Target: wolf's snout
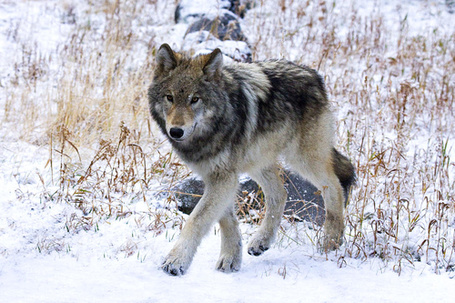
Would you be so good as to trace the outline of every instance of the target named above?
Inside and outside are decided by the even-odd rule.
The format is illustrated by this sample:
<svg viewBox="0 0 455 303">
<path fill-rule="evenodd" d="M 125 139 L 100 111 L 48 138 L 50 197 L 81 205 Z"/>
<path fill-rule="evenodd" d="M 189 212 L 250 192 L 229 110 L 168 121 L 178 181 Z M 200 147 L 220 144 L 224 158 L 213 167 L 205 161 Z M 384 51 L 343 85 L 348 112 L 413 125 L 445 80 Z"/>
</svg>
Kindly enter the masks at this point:
<svg viewBox="0 0 455 303">
<path fill-rule="evenodd" d="M 170 136 L 174 139 L 178 139 L 182 138 L 184 134 L 184 130 L 180 128 L 176 127 L 172 128 L 171 128 L 169 132 Z"/>
</svg>

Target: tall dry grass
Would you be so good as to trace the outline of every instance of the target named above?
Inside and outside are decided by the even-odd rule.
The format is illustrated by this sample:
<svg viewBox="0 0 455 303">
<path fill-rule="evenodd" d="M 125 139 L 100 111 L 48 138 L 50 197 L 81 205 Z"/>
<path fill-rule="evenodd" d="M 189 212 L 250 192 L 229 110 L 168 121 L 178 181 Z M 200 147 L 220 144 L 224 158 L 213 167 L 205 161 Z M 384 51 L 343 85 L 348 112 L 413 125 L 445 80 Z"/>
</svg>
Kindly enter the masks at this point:
<svg viewBox="0 0 455 303">
<path fill-rule="evenodd" d="M 305 1 L 283 0 L 274 2 L 257 1 L 255 8 L 248 12 L 242 26 L 257 59 L 284 57 L 317 69 L 324 76 L 333 106 L 338 114 L 338 148 L 351 158 L 357 168 L 358 180 L 346 213 L 346 241 L 339 254 L 340 258 L 379 259 L 399 273 L 416 262 L 428 262 L 436 272 L 453 270 L 455 262 L 454 216 L 455 196 L 454 164 L 450 158 L 450 149 L 453 142 L 454 106 L 455 34 L 429 29 L 416 35 L 404 14 L 400 22 L 390 25 L 378 11 L 366 15 L 355 6 L 332 1 Z M 155 190 L 154 185 L 161 182 L 170 188 L 174 183 L 188 175 L 188 170 L 178 162 L 150 119 L 147 106 L 146 93 L 154 67 L 154 50 L 165 39 L 173 20 L 174 1 L 99 1 L 84 5 L 83 9 L 64 4 L 57 7 L 62 23 L 70 23 L 69 36 L 49 55 L 44 55 L 33 40 L 19 33 L 24 26 L 20 19 L 11 25 L 8 37 L 19 46 L 19 54 L 12 63 L 16 72 L 8 80 L 1 124 L 17 132 L 23 140 L 49 147 L 50 153 L 48 165 L 54 187 L 48 190 L 47 199 L 71 204 L 83 213 L 68 220 L 67 230 L 91 229 L 107 217 L 122 217 L 131 215 L 131 204 L 148 199 Z M 182 226 L 182 217 L 175 210 L 174 200 L 169 199 L 165 211 L 152 206 L 141 215 L 153 218 L 148 221 L 151 230 L 162 232 L 171 225 Z"/>
<path fill-rule="evenodd" d="M 454 31 L 447 34 L 430 28 L 416 35 L 412 30 L 406 15 L 391 27 L 378 12 L 362 16 L 356 5 L 340 7 L 344 4 L 334 1 L 297 1 L 289 0 L 270 5 L 263 0 L 246 21 L 247 36 L 254 47 L 255 58 L 285 57 L 315 68 L 324 76 L 334 107 L 339 113 L 339 122 L 337 126 L 339 148 L 353 160 L 357 167 L 358 183 L 353 191 L 346 218 L 346 243 L 342 256 L 366 259 L 378 257 L 400 274 L 403 267 L 420 260 L 431 264 L 435 272 L 453 270 L 455 262 L 454 250 L 455 246 L 455 193 L 454 164 L 450 158 L 448 143 L 453 141 L 455 64 Z M 268 45 L 278 45 L 272 49 Z"/>
</svg>

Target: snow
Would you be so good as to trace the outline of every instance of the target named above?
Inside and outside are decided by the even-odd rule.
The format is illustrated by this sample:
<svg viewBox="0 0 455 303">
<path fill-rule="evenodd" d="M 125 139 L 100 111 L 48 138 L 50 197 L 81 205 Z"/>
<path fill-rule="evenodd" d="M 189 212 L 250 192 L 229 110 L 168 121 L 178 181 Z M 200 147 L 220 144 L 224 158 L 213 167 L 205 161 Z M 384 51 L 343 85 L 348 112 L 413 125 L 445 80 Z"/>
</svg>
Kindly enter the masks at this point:
<svg viewBox="0 0 455 303">
<path fill-rule="evenodd" d="M 203 16 L 210 18 L 218 16 L 219 12 L 221 11 L 224 13 L 230 13 L 228 10 L 230 6 L 230 0 L 183 0 L 179 1 L 180 9 L 180 16 L 183 21 L 187 23 L 191 23 L 192 21 L 197 20 L 198 17 Z"/>
<path fill-rule="evenodd" d="M 389 271 L 382 272 L 365 264 L 356 267 L 338 268 L 336 262 L 329 262 L 323 259 L 313 259 L 296 250 L 282 249 L 274 249 L 268 254 L 258 258 L 246 258 L 242 270 L 235 274 L 225 274 L 213 270 L 217 252 L 215 245 L 219 239 L 212 235 L 205 239 L 187 275 L 180 277 L 169 277 L 156 267 L 161 257 L 153 256 L 142 264 L 135 258 L 112 260 L 86 256 L 82 258 L 53 254 L 49 256 L 15 256 L 2 261 L 0 284 L 2 291 L 2 301 L 9 302 L 158 302 L 313 302 L 450 302 L 454 293 L 452 280 L 426 272 L 425 268 L 416 268 L 413 274 L 399 276 Z M 153 249 L 158 255 L 170 247 L 161 239 L 154 239 Z"/>
<path fill-rule="evenodd" d="M 97 222 L 95 226 L 81 224 L 87 214 L 70 203 L 56 203 L 52 194 L 59 191 L 57 160 L 52 168 L 49 161 L 50 147 L 39 138 L 33 143 L 22 137 L 16 121 L 0 124 L 0 245 L 0 302 L 308 302 L 452 302 L 455 295 L 453 273 L 441 271 L 436 274 L 431 263 L 415 262 L 411 265 L 404 258 L 400 271 L 377 258 L 364 259 L 345 256 L 341 251 L 324 254 L 319 253 L 307 235 L 309 227 L 304 223 L 293 225 L 283 222 L 287 234 L 280 233 L 276 244 L 264 256 L 254 257 L 247 255 L 246 243 L 256 229 L 245 223 L 241 225 L 244 245 L 242 269 L 238 273 L 224 274 L 214 269 L 219 254 L 220 236 L 217 227 L 204 239 L 187 274 L 181 277 L 170 277 L 162 272 L 159 266 L 179 235 L 179 217 L 168 220 L 162 233 L 150 227 L 157 221 L 150 212 L 170 216 L 162 197 L 154 194 L 154 189 L 163 187 L 159 179 L 146 194 L 146 202 L 132 195 L 121 196 L 131 214 L 123 218 L 107 217 Z M 39 56 L 49 58 L 59 53 L 62 42 L 67 41 L 73 25 L 61 19 L 72 5 L 79 15 L 87 14 L 94 31 L 101 31 L 103 24 L 85 1 L 81 4 L 69 1 L 5 1 L 0 4 L 0 48 L 2 55 L 0 65 L 0 121 L 4 121 L 10 98 L 8 84 L 15 76 L 18 58 L 24 39 L 31 41 Z M 391 32 L 398 31 L 402 20 L 407 17 L 407 29 L 412 36 L 436 28 L 441 32 L 453 35 L 453 16 L 445 12 L 442 1 L 369 1 L 337 2 L 336 10 L 343 10 L 343 5 L 357 8 L 361 16 L 368 16 L 373 10 L 381 15 Z M 160 11 L 167 16 L 158 24 L 149 24 L 141 19 L 135 20 L 135 27 L 146 42 L 152 32 L 158 42 L 181 46 L 185 27 L 181 24 L 171 24 L 174 1 L 160 1 Z M 430 126 L 420 131 L 418 136 L 409 141 L 406 153 L 411 160 L 423 146 L 435 145 L 438 139 L 432 138 L 432 130 Z M 34 103 L 40 104 L 61 75 L 57 62 L 49 60 L 51 66 L 46 85 L 36 89 Z M 455 160 L 455 133 L 447 133 L 445 137 L 449 159 Z M 128 51 L 137 51 L 137 62 L 126 62 L 134 70 L 145 56 L 145 45 Z M 380 139 L 393 141 L 397 134 L 383 129 L 378 135 Z M 204 6 L 204 1 L 198 0 L 195 6 L 187 5 L 183 13 L 188 16 L 199 7 Z M 206 12 L 211 13 L 222 6 L 211 0 Z M 351 105 L 347 105 L 339 111 L 339 118 L 347 116 Z M 294 58 L 300 56 L 298 46 L 288 51 Z M 451 165 L 449 177 L 454 182 L 455 166 Z M 429 161 L 434 161 L 435 155 L 425 155 Z M 37 125 L 35 131 L 39 133 L 43 126 Z M 262 13 L 252 10 L 251 16 Z"/>
</svg>

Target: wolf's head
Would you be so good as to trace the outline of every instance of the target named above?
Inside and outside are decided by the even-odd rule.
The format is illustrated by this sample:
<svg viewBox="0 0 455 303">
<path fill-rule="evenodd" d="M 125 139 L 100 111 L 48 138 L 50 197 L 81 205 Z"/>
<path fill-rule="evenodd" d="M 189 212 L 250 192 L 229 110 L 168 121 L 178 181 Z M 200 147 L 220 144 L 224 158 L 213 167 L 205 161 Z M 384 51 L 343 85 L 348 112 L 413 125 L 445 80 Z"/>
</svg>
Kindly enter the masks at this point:
<svg viewBox="0 0 455 303">
<path fill-rule="evenodd" d="M 168 44 L 163 44 L 158 50 L 156 58 L 156 67 L 153 82 L 149 89 L 149 101 L 151 114 L 162 130 L 174 144 L 180 145 L 191 141 L 196 137 L 200 137 L 204 134 L 210 133 L 210 127 L 214 128 L 215 118 L 223 109 L 223 102 L 227 97 L 222 88 L 222 77 L 223 55 L 219 49 L 215 49 L 212 53 L 191 58 L 173 51 Z"/>
</svg>

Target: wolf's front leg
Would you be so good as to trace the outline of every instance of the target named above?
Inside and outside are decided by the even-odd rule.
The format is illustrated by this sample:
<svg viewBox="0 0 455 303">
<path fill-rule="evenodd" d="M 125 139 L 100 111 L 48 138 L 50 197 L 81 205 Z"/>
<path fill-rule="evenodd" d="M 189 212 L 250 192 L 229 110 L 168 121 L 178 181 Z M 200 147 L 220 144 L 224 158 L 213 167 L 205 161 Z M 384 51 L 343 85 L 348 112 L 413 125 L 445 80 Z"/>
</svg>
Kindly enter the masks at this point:
<svg viewBox="0 0 455 303">
<path fill-rule="evenodd" d="M 217 269 L 223 272 L 232 272 L 239 271 L 241 266 L 242 258 L 242 241 L 241 234 L 235 214 L 232 206 L 228 206 L 224 216 L 219 221 L 220 225 L 221 235 L 221 250 L 219 259 L 216 266 Z"/>
<path fill-rule="evenodd" d="M 228 207 L 234 202 L 237 186 L 237 175 L 233 173 L 213 173 L 206 178 L 204 178 L 205 190 L 202 198 L 192 212 L 187 221 L 176 244 L 166 257 L 162 267 L 164 271 L 172 275 L 181 275 L 185 273 L 189 267 L 196 251 L 202 239 L 208 232 L 211 226 L 224 215 Z"/>
</svg>

